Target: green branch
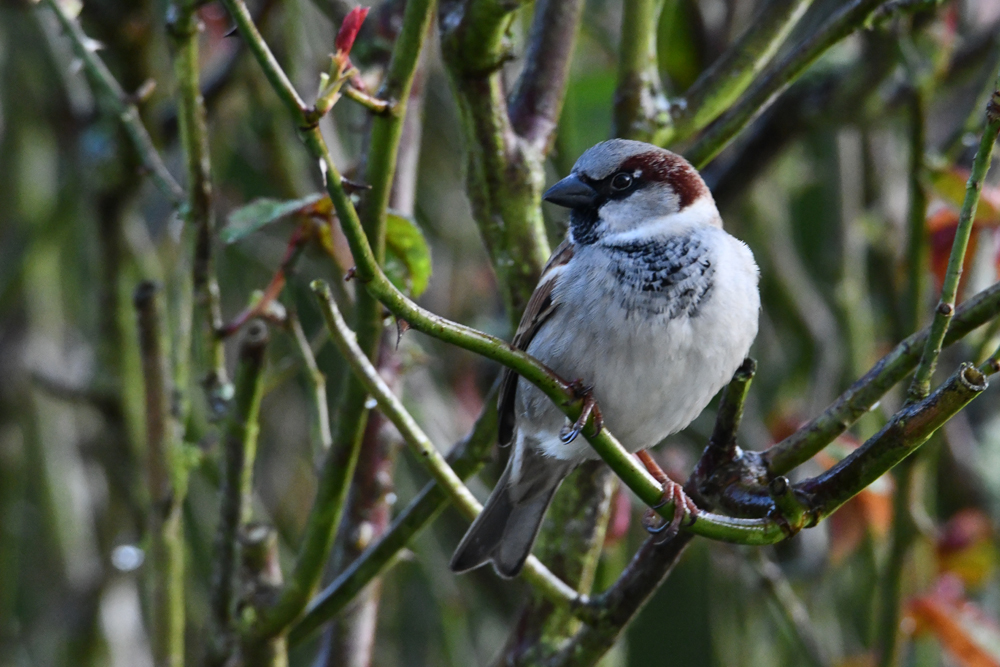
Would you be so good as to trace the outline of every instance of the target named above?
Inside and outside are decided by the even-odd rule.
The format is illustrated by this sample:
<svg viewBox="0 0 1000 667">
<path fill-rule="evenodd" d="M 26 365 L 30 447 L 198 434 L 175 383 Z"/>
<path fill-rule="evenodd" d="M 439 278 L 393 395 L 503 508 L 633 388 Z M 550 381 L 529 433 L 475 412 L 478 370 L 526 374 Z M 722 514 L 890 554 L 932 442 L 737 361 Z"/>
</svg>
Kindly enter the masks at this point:
<svg viewBox="0 0 1000 667">
<path fill-rule="evenodd" d="M 172 20 L 167 27 L 175 48 L 174 71 L 178 86 L 178 122 L 180 142 L 184 153 L 187 181 L 187 207 L 184 213 L 185 220 L 195 235 L 192 281 L 197 300 L 196 309 L 204 311 L 205 325 L 205 346 L 208 351 L 210 372 L 203 383 L 206 388 L 210 407 L 217 418 L 224 413 L 231 389 L 226 372 L 224 342 L 217 334 L 223 325 L 218 281 L 215 275 L 212 248 L 214 229 L 211 205 L 212 190 L 208 141 L 204 103 L 200 88 L 199 57 L 199 20 L 196 13 L 197 3 L 193 0 L 180 0 L 179 4 L 173 5 Z"/>
<path fill-rule="evenodd" d="M 906 377 L 918 363 L 920 351 L 925 345 L 931 331 L 929 327 L 911 335 L 880 360 L 820 415 L 765 452 L 763 456 L 772 475 L 785 474 L 807 461 L 846 430 L 863 415 L 890 389 Z M 958 307 L 943 343 L 944 347 L 953 344 L 975 329 L 996 317 L 1000 312 L 1000 282 L 967 300 Z"/>
<path fill-rule="evenodd" d="M 217 664 L 222 664 L 228 656 L 234 610 L 234 591 L 237 560 L 236 548 L 239 528 L 251 519 L 252 479 L 259 428 L 258 417 L 263 388 L 265 354 L 268 342 L 268 330 L 262 321 L 254 320 L 248 327 L 241 342 L 235 380 L 235 395 L 224 426 L 222 439 L 225 461 L 220 504 L 220 517 L 215 540 L 215 558 L 210 596 L 210 607 L 216 635 L 210 649 L 217 654 Z"/>
<path fill-rule="evenodd" d="M 686 92 L 682 100 L 675 100 L 671 106 L 672 126 L 655 136 L 659 145 L 686 139 L 707 126 L 734 103 L 772 60 L 793 28 L 814 0 L 772 0 L 760 9 L 756 19 L 738 40 L 703 73 L 697 79 Z"/>
<path fill-rule="evenodd" d="M 143 164 L 160 190 L 174 205 L 179 206 L 184 203 L 184 191 L 170 173 L 157 151 L 149 134 L 142 123 L 138 110 L 104 63 L 96 53 L 96 42 L 85 35 L 75 20 L 69 16 L 58 0 L 44 0 L 45 4 L 54 12 L 62 28 L 70 39 L 73 50 L 82 63 L 98 96 L 103 99 L 108 108 L 118 116 Z"/>
<path fill-rule="evenodd" d="M 537 136 L 530 141 L 518 135 L 512 124 L 502 77 L 502 65 L 510 56 L 505 34 L 521 3 L 496 0 L 449 3 L 443 11 L 440 23 L 442 51 L 458 106 L 466 149 L 467 190 L 474 216 L 499 284 L 510 322 L 515 326 L 534 289 L 549 252 L 540 205 L 545 178 L 543 161 L 548 142 Z M 527 76 L 546 76 L 546 97 L 561 98 L 565 90 L 568 68 L 526 73 Z M 563 34 L 535 33 L 551 40 L 566 40 L 576 31 L 567 26 Z M 532 114 L 523 98 L 515 98 L 515 112 Z M 534 122 L 519 118 L 519 127 L 533 135 Z M 537 9 L 543 10 L 550 5 L 542 2 Z"/>
<path fill-rule="evenodd" d="M 692 148 L 685 155 L 695 167 L 702 168 L 716 155 L 749 123 L 755 118 L 792 82 L 804 73 L 818 58 L 839 41 L 865 25 L 871 15 L 885 0 L 853 0 L 840 9 L 815 32 L 783 58 L 754 84 L 740 101 L 711 125 Z"/>
<path fill-rule="evenodd" d="M 668 133 L 672 130 L 668 103 L 663 93 L 657 62 L 656 28 L 664 0 L 631 0 L 623 6 L 617 86 L 614 99 L 613 120 L 613 134 L 617 137 L 656 142 L 655 132 Z"/>
<path fill-rule="evenodd" d="M 328 329 L 334 342 L 368 392 L 376 399 L 382 412 L 396 427 L 405 441 L 462 514 L 471 521 L 480 513 L 482 506 L 460 479 L 381 377 L 375 367 L 359 347 L 354 334 L 348 327 L 332 298 L 329 287 L 323 281 L 314 281 L 312 288 L 316 293 Z M 574 590 L 556 578 L 534 556 L 529 556 L 525 569 L 525 577 L 536 589 L 541 591 L 557 604 L 566 605 L 579 599 Z"/>
<path fill-rule="evenodd" d="M 348 219 L 360 235 L 370 263 L 377 272 L 384 247 L 386 210 L 396 159 L 406 100 L 433 11 L 433 0 L 422 0 L 407 3 L 403 23 L 383 85 L 383 96 L 398 96 L 389 113 L 374 118 L 371 146 L 369 151 L 367 178 L 372 187 L 363 224 L 341 184 L 341 177 L 315 124 L 309 122 L 309 112 L 256 29 L 242 0 L 225 0 L 226 5 L 268 79 L 300 129 L 304 143 L 314 158 L 320 158 L 328 188 L 339 216 Z M 264 612 L 249 633 L 259 638 L 280 634 L 300 614 L 316 587 L 343 513 L 349 483 L 356 465 L 367 414 L 366 392 L 353 376 L 348 382 L 338 418 L 338 435 L 322 466 L 316 498 L 308 519 L 295 568 L 275 605 Z M 370 358 L 374 353 L 381 330 L 380 306 L 364 292 L 359 292 L 356 307 L 359 342 Z"/>
<path fill-rule="evenodd" d="M 919 400 L 929 393 L 931 378 L 953 315 L 967 247 L 985 177 L 990 167 L 994 146 L 1000 133 L 1000 78 L 999 76 L 986 110 L 986 123 L 974 161 L 967 185 L 940 297 L 931 327 L 923 352 L 908 393 L 908 400 Z"/>
<path fill-rule="evenodd" d="M 385 534 L 354 561 L 325 589 L 311 601 L 303 617 L 290 631 L 288 637 L 289 645 L 293 647 L 305 640 L 324 623 L 337 615 L 373 579 L 383 574 L 399 560 L 398 555 L 423 528 L 436 518 L 449 502 L 449 497 L 443 487 L 432 480 L 396 518 Z M 486 407 L 469 435 L 451 450 L 446 460 L 459 478 L 465 480 L 480 470 L 489 456 L 496 437 L 497 422 L 496 395 L 494 390 L 485 399 Z"/>
<path fill-rule="evenodd" d="M 163 323 L 157 296 L 159 289 L 153 282 L 143 282 L 135 290 L 133 299 L 138 321 L 139 346 L 145 390 L 146 452 L 146 478 L 150 502 L 148 524 L 150 543 L 150 575 L 152 582 L 150 631 L 154 662 L 157 667 L 180 667 L 184 661 L 184 554 L 182 510 L 186 487 L 187 470 L 182 453 L 181 427 L 171 412 L 167 357 L 163 341 Z"/>
<path fill-rule="evenodd" d="M 812 525 L 833 513 L 848 500 L 915 451 L 939 428 L 973 399 L 986 389 L 986 377 L 970 364 L 964 364 L 959 370 L 929 396 L 918 402 L 907 405 L 895 415 L 883 429 L 848 456 L 820 475 L 796 485 L 796 490 L 805 495 L 812 507 Z"/>
</svg>

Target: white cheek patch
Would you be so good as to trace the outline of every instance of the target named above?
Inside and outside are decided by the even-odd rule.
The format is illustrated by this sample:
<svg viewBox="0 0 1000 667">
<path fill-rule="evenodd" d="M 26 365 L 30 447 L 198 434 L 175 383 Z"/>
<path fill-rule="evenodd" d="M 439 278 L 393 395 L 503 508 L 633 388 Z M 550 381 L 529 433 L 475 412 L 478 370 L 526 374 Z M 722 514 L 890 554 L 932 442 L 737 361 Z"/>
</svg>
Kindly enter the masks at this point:
<svg viewBox="0 0 1000 667">
<path fill-rule="evenodd" d="M 631 225 L 622 231 L 606 233 L 600 240 L 603 245 L 620 245 L 654 236 L 672 236 L 699 227 L 710 226 L 721 227 L 721 218 L 710 194 L 700 197 L 680 211 L 666 215 L 651 216 L 639 221 L 633 220 Z"/>
</svg>

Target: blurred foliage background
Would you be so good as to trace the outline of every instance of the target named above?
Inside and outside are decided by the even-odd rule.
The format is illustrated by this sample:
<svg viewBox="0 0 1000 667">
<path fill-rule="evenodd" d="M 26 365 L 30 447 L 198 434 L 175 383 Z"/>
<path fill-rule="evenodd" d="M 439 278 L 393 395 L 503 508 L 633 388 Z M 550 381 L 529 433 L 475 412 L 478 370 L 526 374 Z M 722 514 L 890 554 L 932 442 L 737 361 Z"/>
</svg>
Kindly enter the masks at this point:
<svg viewBox="0 0 1000 667">
<path fill-rule="evenodd" d="M 143 394 L 132 291 L 143 278 L 166 283 L 179 262 L 181 223 L 172 205 L 151 183 L 117 120 L 96 98 L 52 12 L 21 0 L 0 2 L 0 666 L 152 665 L 147 620 Z M 764 449 L 816 414 L 894 345 L 930 319 L 1000 52 L 1000 1 L 952 0 L 941 4 L 894 0 L 917 11 L 886 15 L 834 46 L 703 170 L 730 232 L 748 242 L 761 266 L 762 328 L 752 353 L 759 364 L 739 437 L 745 449 Z M 766 550 L 697 540 L 602 665 L 874 665 L 877 619 L 889 555 L 894 481 L 887 475 L 818 527 Z M 351 255 L 329 212 L 311 200 L 251 233 L 224 230 L 255 199 L 295 200 L 322 192 L 322 181 L 276 98 L 217 2 L 198 8 L 215 211 L 224 233 L 214 240 L 223 321 L 232 322 L 274 278 L 294 233 L 308 236 L 280 297 L 281 310 L 296 312 L 315 349 L 332 411 L 344 384 L 346 365 L 325 338 L 308 282 L 326 277 L 347 305 L 355 286 L 342 280 Z M 917 529 L 901 577 L 905 665 L 1000 665 L 1000 581 L 996 572 L 997 525 L 1000 520 L 1000 413 L 992 390 L 940 430 L 920 455 L 907 507 Z M 416 77 L 392 207 L 414 221 L 428 246 L 433 269 L 419 303 L 436 313 L 508 339 L 516 313 L 506 313 L 467 199 L 463 140 L 455 101 L 434 35 Z M 521 581 L 505 582 L 486 569 L 455 578 L 446 564 L 467 523 L 451 508 L 415 539 L 382 581 L 370 665 L 486 665 L 502 652 L 527 591 Z M 321 441 L 311 379 L 287 330 L 271 327 L 255 475 L 254 516 L 276 526 L 287 572 L 314 496 Z M 184 172 L 165 2 L 88 0 L 79 9 L 81 24 L 124 89 L 130 92 L 171 173 Z M 475 423 L 499 368 L 495 364 L 416 333 L 403 334 L 397 350 L 392 329 L 393 384 L 435 443 L 456 443 Z M 583 149 L 612 135 L 622 3 L 587 0 L 547 179 L 564 176 Z M 202 367 L 187 386 L 193 408 L 185 436 L 200 452 L 185 502 L 187 652 L 192 663 L 204 654 L 221 453 L 217 421 L 201 387 Z M 667 94 L 682 94 L 741 33 L 766 0 L 664 0 L 657 27 L 658 66 Z M 262 0 L 251 8 L 262 32 L 299 91 L 313 91 L 347 7 L 334 0 Z M 367 545 L 429 479 L 387 426 L 374 435 L 385 455 L 371 477 L 376 514 L 348 514 L 335 545 L 327 580 Z M 961 294 L 970 295 L 998 280 L 1000 189 L 986 184 Z M 644 538 L 640 503 L 618 490 L 595 588 L 612 582 Z M 321 126 L 346 177 L 362 174 L 370 116 L 363 107 L 344 99 Z M 370 15 L 351 56 L 373 90 L 387 59 L 401 4 L 391 0 Z M 914 190 L 913 145 L 921 147 L 916 185 L 927 195 L 925 288 L 914 308 L 906 298 L 908 215 Z M 677 480 L 686 476 L 712 430 L 712 409 L 655 453 Z M 803 470 L 806 475 L 831 465 L 878 429 L 904 400 L 896 391 Z M 942 369 L 985 358 L 996 346 L 997 322 L 943 353 Z M 335 630 L 292 649 L 293 665 L 334 664 Z M 512 50 L 503 75 L 512 82 L 520 72 L 532 6 L 526 2 L 511 27 Z M 788 40 L 811 32 L 842 0 L 816 0 Z M 483 499 L 503 467 L 493 460 L 470 486 Z M 550 244 L 565 234 L 564 213 L 543 208 Z M 225 344 L 230 373 L 235 363 L 237 334 Z"/>
</svg>

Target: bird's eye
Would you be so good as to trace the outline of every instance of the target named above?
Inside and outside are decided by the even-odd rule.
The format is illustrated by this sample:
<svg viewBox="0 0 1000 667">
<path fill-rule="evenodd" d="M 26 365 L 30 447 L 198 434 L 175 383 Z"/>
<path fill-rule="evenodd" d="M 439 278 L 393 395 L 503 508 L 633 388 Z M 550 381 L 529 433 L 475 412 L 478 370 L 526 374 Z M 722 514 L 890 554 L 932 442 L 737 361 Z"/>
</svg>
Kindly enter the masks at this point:
<svg viewBox="0 0 1000 667">
<path fill-rule="evenodd" d="M 611 186 L 614 190 L 621 191 L 630 187 L 633 182 L 633 177 L 629 174 L 625 172 L 620 172 L 614 176 L 611 182 Z"/>
</svg>

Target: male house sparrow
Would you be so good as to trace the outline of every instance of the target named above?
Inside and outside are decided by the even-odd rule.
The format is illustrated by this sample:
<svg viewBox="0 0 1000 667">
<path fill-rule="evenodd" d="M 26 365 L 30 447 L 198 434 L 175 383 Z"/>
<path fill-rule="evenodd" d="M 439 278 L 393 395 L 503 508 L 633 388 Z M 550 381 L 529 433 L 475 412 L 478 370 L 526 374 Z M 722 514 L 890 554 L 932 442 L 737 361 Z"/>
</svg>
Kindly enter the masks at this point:
<svg viewBox="0 0 1000 667">
<path fill-rule="evenodd" d="M 571 209 L 568 237 L 551 255 L 512 342 L 560 375 L 590 389 L 604 420 L 626 448 L 654 467 L 644 450 L 686 427 L 725 385 L 746 356 L 758 330 L 758 270 L 748 246 L 726 233 L 711 193 L 696 170 L 683 157 L 646 143 L 619 139 L 599 143 L 582 154 L 570 174 L 547 191 L 543 199 Z M 599 457 L 583 438 L 575 438 L 586 418 L 571 427 L 565 415 L 537 388 L 505 368 L 499 396 L 500 445 L 515 443 L 507 467 L 477 519 L 473 522 L 453 556 L 450 569 L 459 573 L 491 561 L 499 575 L 512 578 L 520 572 L 535 540 L 544 514 L 559 484 L 579 462 Z M 675 522 L 683 515 L 682 505 L 692 508 L 681 489 L 657 469 L 666 494 L 676 501 Z"/>
</svg>

